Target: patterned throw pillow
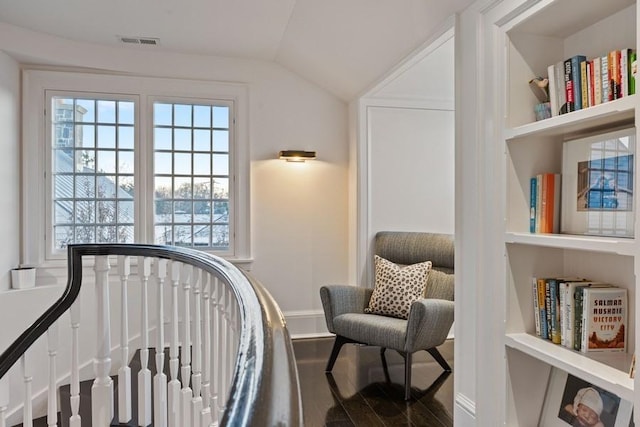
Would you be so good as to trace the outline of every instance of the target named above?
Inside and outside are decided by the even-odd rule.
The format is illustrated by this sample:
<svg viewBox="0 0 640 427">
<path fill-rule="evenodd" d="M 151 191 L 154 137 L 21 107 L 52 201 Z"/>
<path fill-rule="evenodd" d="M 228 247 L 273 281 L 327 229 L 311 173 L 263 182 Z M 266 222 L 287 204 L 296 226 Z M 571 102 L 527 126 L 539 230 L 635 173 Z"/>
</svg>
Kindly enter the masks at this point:
<svg viewBox="0 0 640 427">
<path fill-rule="evenodd" d="M 408 318 L 410 307 L 414 300 L 422 298 L 426 287 L 428 276 L 432 266 L 432 262 L 428 261 L 407 266 L 400 266 L 375 254 L 374 260 L 375 268 L 375 287 L 367 308 L 364 312 L 406 319 Z"/>
</svg>

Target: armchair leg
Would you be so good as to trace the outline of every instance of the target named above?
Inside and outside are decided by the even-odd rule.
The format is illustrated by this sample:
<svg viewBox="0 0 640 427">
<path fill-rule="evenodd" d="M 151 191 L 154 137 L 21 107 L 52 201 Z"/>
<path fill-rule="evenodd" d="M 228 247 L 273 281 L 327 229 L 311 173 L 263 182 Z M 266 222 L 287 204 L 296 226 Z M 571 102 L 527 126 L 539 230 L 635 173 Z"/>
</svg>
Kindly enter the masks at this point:
<svg viewBox="0 0 640 427">
<path fill-rule="evenodd" d="M 412 357 L 412 353 L 407 352 L 404 356 L 405 362 L 405 395 L 404 397 L 405 401 L 410 400 L 411 396 L 411 379 Z"/>
<path fill-rule="evenodd" d="M 339 335 L 336 335 L 333 348 L 325 370 L 325 372 L 331 372 L 332 370 L 338 355 L 343 345 L 349 343 L 355 343 L 359 342 Z"/>
<path fill-rule="evenodd" d="M 437 348 L 434 347 L 426 350 L 426 351 L 430 353 L 430 354 L 439 364 L 445 371 L 446 372 L 450 372 L 453 370 L 450 366 L 440 353 Z"/>
</svg>

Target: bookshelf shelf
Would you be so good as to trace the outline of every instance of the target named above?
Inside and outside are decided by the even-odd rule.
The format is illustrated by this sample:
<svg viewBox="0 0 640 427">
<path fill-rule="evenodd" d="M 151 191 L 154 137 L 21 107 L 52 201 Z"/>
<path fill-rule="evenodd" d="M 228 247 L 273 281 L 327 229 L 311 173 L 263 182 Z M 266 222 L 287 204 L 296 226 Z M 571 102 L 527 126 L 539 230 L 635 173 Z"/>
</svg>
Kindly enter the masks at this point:
<svg viewBox="0 0 640 427">
<path fill-rule="evenodd" d="M 609 130 L 616 127 L 624 127 L 633 125 L 635 116 L 636 94 L 616 100 L 570 113 L 557 116 L 505 130 L 505 139 L 509 142 L 530 139 L 536 137 L 555 137 L 559 136 L 565 139 L 571 139 L 603 129 Z"/>
<path fill-rule="evenodd" d="M 583 354 L 526 333 L 514 333 L 505 335 L 505 346 L 523 352 L 529 356 L 542 361 L 608 390 L 629 401 L 633 401 L 634 389 L 634 382 L 627 373 L 631 363 L 631 355 L 627 353 L 618 353 L 589 357 Z"/>
<path fill-rule="evenodd" d="M 506 244 L 519 244 L 553 248 L 570 249 L 614 254 L 628 256 L 634 256 L 636 249 L 635 239 L 623 238 L 602 237 L 570 235 L 564 234 L 535 234 L 529 233 L 507 232 L 504 239 Z"/>
</svg>

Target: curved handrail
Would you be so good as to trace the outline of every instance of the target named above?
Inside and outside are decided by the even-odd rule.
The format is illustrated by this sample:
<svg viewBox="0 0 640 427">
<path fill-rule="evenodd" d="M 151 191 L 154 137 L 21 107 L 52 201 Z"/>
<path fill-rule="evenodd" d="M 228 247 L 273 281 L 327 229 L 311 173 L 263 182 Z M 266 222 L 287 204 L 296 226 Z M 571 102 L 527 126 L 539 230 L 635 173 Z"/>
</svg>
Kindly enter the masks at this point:
<svg viewBox="0 0 640 427">
<path fill-rule="evenodd" d="M 130 244 L 70 244 L 68 248 L 68 282 L 62 296 L 48 309 L 0 355 L 0 377 L 1 379 L 37 339 L 44 334 L 57 319 L 70 308 L 80 292 L 82 277 L 82 257 L 112 255 L 139 256 L 162 258 L 186 263 L 200 268 L 221 278 L 229 284 L 239 304 L 240 328 L 238 352 L 230 391 L 221 425 L 238 426 L 252 426 L 303 425 L 302 409 L 297 370 L 291 342 L 283 315 L 274 299 L 258 281 L 220 257 L 193 249 L 169 246 Z M 284 382 L 288 387 L 281 387 Z"/>
</svg>

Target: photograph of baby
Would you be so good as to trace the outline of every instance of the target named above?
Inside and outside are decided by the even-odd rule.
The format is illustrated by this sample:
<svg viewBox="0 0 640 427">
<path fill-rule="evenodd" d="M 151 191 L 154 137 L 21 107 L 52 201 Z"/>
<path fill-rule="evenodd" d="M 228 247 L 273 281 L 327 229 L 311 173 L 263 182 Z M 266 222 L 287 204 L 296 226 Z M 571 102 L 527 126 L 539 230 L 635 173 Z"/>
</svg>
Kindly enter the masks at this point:
<svg viewBox="0 0 640 427">
<path fill-rule="evenodd" d="M 559 412 L 557 416 L 571 426 L 584 427 L 615 427 L 620 405 L 620 398 L 614 394 L 593 385 L 583 380 L 568 374 L 565 385 Z"/>
</svg>

